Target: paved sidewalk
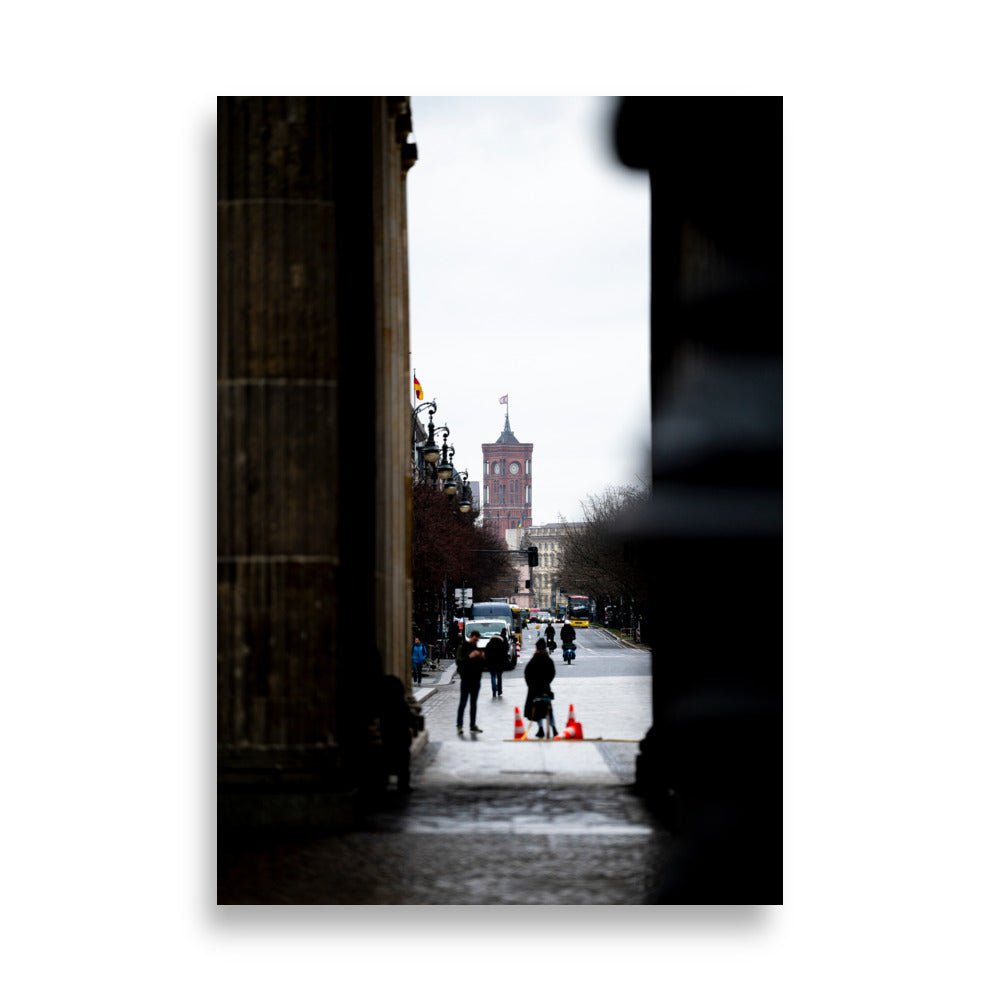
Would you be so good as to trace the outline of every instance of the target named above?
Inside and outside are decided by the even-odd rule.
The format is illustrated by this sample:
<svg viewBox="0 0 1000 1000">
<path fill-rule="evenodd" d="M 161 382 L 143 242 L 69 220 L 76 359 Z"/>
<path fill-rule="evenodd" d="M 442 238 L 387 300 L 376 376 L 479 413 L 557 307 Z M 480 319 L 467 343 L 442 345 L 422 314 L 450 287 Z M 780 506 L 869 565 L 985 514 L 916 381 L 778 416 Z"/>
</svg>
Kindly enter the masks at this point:
<svg viewBox="0 0 1000 1000">
<path fill-rule="evenodd" d="M 525 741 L 514 741 L 515 706 L 523 712 L 526 690 L 522 667 L 505 675 L 503 697 L 492 698 L 488 675 L 484 680 L 479 693 L 477 722 L 483 733 L 471 734 L 468 707 L 465 714 L 465 734 L 459 737 L 455 730 L 460 685 L 452 670 L 444 671 L 437 684 L 413 690 L 422 705 L 427 743 L 414 752 L 414 783 L 416 787 L 473 786 L 547 786 L 569 782 L 584 785 L 617 785 L 634 779 L 634 762 L 639 743 L 651 725 L 651 676 L 577 677 L 565 669 L 554 682 L 556 723 L 560 732 L 565 728 L 570 704 L 583 728 L 584 741 L 543 740 L 535 737 L 536 725 L 525 725 L 532 735 Z"/>
<path fill-rule="evenodd" d="M 570 702 L 584 729 L 585 741 L 513 741 L 514 707 L 522 709 L 526 692 L 522 666 L 504 676 L 504 697 L 492 699 L 488 675 L 480 688 L 477 723 L 485 732 L 470 736 L 455 733 L 459 686 L 452 663 L 412 691 L 424 712 L 425 730 L 413 753 L 412 794 L 390 793 L 384 806 L 367 816 L 358 830 L 229 846 L 219 861 L 219 902 L 227 903 L 294 904 L 460 904 L 469 905 L 608 904 L 637 905 L 653 901 L 674 860 L 676 845 L 632 789 L 639 742 L 650 724 L 650 676 L 585 677 L 561 669 L 554 684 L 557 725 L 564 727 Z"/>
</svg>

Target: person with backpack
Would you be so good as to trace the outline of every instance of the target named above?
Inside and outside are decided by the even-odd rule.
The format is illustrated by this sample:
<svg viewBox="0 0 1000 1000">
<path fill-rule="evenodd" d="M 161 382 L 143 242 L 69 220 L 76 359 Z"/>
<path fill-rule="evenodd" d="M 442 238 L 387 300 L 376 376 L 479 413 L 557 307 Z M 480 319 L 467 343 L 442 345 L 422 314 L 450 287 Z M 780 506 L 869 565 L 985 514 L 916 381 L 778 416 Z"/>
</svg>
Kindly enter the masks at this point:
<svg viewBox="0 0 1000 1000">
<path fill-rule="evenodd" d="M 505 628 L 499 634 L 493 636 L 487 643 L 484 649 L 486 667 L 490 674 L 492 693 L 493 698 L 502 696 L 502 674 L 509 664 L 509 644 Z"/>
<path fill-rule="evenodd" d="M 427 648 L 421 641 L 420 636 L 415 636 L 411 652 L 411 661 L 413 681 L 416 686 L 422 687 L 422 675 L 423 665 L 427 659 L 428 655 Z"/>
</svg>

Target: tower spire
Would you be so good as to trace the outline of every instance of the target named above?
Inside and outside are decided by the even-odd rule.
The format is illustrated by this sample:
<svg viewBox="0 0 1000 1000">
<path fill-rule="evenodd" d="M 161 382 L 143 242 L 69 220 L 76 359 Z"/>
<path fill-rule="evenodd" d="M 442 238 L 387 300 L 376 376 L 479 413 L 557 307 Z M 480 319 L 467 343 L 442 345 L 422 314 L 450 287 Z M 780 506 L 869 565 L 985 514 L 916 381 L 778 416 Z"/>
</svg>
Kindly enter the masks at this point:
<svg viewBox="0 0 1000 1000">
<path fill-rule="evenodd" d="M 514 435 L 511 429 L 509 421 L 509 412 L 505 417 L 505 424 L 503 430 L 495 443 L 516 444 L 521 444 Z"/>
</svg>

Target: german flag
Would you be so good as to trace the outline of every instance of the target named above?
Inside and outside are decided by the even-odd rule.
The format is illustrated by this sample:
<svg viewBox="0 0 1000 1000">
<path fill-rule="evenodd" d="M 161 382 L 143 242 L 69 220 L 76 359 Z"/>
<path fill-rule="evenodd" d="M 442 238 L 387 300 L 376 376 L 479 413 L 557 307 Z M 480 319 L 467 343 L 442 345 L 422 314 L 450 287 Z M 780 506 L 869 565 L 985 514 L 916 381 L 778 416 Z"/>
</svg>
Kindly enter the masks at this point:
<svg viewBox="0 0 1000 1000">
<path fill-rule="evenodd" d="M 424 396 L 422 387 L 414 372 L 413 382 L 414 384 L 414 391 L 418 400 L 423 400 Z"/>
</svg>

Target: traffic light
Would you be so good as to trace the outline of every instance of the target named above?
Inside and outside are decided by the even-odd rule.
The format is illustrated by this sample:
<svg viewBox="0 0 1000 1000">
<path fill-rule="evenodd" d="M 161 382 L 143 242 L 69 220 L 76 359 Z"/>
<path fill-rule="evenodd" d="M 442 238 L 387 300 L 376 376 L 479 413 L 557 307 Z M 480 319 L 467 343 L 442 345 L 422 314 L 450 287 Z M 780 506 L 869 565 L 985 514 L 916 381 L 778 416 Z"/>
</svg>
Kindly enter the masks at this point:
<svg viewBox="0 0 1000 1000">
<path fill-rule="evenodd" d="M 537 546 L 529 546 L 527 550 L 528 554 L 528 563 L 529 567 L 534 567 L 538 566 L 538 551 Z"/>
</svg>

